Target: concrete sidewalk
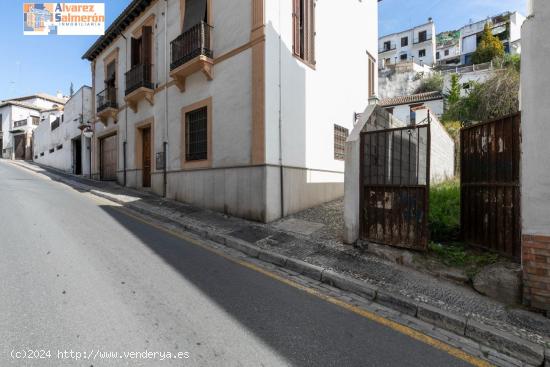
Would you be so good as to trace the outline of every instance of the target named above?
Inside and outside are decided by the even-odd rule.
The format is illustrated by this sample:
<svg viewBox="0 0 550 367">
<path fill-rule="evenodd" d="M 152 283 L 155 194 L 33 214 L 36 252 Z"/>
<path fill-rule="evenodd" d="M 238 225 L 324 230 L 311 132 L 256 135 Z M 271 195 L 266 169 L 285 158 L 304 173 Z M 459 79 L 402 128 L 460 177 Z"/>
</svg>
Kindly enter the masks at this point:
<svg viewBox="0 0 550 367">
<path fill-rule="evenodd" d="M 112 183 L 98 182 L 60 172 L 28 162 L 17 161 L 12 163 L 42 174 L 80 190 L 108 199 L 161 222 L 167 226 L 181 229 L 243 252 L 248 255 L 307 276 L 313 279 L 359 295 L 365 298 L 474 341 L 483 351 L 483 344 L 511 358 L 506 360 L 499 360 L 499 365 L 541 365 L 545 359 L 545 349 L 550 340 L 550 320 L 540 315 L 518 308 L 512 308 L 481 295 L 471 289 L 384 260 L 343 244 L 336 234 L 340 225 L 340 219 L 331 215 L 338 203 L 328 203 L 322 211 L 309 210 L 269 224 L 260 224 L 161 198 L 148 193 L 124 188 Z"/>
</svg>

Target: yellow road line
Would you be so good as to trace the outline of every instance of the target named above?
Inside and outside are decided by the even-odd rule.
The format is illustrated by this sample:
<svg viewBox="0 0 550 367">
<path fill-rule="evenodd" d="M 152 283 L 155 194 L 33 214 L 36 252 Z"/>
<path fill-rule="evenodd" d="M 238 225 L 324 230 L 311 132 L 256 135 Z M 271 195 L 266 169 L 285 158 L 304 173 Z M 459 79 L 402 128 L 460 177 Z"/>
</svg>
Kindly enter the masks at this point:
<svg viewBox="0 0 550 367">
<path fill-rule="evenodd" d="M 140 215 L 136 214 L 121 206 L 113 206 L 114 209 L 136 220 L 188 242 L 200 247 L 210 252 L 218 255 L 232 262 L 264 275 L 287 285 L 305 292 L 311 295 L 333 304 L 401 333 L 445 352 L 454 357 L 460 359 L 477 367 L 493 367 L 492 364 L 469 354 L 461 350 L 411 328 L 361 308 L 322 293 L 316 290 L 297 283 L 279 275 L 262 268 L 245 260 L 237 259 L 212 248 L 201 241 L 149 221 Z"/>
</svg>

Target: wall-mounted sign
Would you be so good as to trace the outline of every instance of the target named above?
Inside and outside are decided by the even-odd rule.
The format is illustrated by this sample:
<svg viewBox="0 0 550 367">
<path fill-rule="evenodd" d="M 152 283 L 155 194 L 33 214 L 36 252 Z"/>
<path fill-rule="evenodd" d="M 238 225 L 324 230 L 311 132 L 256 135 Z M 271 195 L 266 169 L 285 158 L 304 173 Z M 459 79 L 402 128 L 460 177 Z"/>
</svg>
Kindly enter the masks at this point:
<svg viewBox="0 0 550 367">
<path fill-rule="evenodd" d="M 23 3 L 24 23 L 24 35 L 103 35 L 105 28 L 105 3 Z"/>
</svg>

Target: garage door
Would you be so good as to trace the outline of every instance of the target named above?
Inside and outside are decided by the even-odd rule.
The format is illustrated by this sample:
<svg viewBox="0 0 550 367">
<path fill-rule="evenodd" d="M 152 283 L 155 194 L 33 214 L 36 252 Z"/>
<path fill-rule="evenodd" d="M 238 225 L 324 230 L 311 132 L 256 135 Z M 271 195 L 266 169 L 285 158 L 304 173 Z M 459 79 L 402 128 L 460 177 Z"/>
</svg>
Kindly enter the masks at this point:
<svg viewBox="0 0 550 367">
<path fill-rule="evenodd" d="M 107 137 L 100 140 L 100 160 L 101 180 L 110 181 L 114 181 L 117 177 L 116 173 L 117 169 L 117 138 L 116 134 L 111 136 Z"/>
</svg>

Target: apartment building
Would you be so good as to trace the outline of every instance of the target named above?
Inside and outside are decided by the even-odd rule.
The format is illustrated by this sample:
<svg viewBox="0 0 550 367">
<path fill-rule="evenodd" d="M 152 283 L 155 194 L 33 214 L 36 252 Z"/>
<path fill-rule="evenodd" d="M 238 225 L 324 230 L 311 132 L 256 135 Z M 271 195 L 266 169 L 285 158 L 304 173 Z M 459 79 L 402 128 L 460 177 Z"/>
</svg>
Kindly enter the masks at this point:
<svg viewBox="0 0 550 367">
<path fill-rule="evenodd" d="M 45 110 L 41 112 L 40 122 L 33 134 L 33 158 L 35 162 L 49 166 L 70 173 L 89 176 L 90 172 L 90 160 L 91 156 L 90 139 L 85 137 L 82 132 L 83 128 L 92 118 L 92 89 L 88 86 L 83 86 L 71 96 L 66 103 L 63 111 L 57 110 Z"/>
<path fill-rule="evenodd" d="M 32 137 L 33 131 L 39 125 L 41 112 L 49 109 L 62 110 L 67 99 L 58 94 L 57 97 L 42 93 L 34 95 L 20 97 L 0 102 L 0 140 L 1 156 L 6 159 L 31 160 L 33 156 L 32 151 Z"/>
<path fill-rule="evenodd" d="M 461 65 L 472 65 L 472 55 L 475 52 L 480 41 L 483 30 L 486 23 L 490 23 L 492 28 L 492 33 L 502 41 L 504 46 L 505 52 L 511 54 L 519 54 L 521 51 L 521 27 L 526 18 L 517 11 L 515 12 L 506 12 L 477 22 L 471 23 L 461 28 Z"/>
<path fill-rule="evenodd" d="M 461 31 L 447 31 L 437 34 L 436 41 L 436 64 L 445 66 L 450 65 L 456 65 L 460 64 L 461 56 Z"/>
<path fill-rule="evenodd" d="M 421 65 L 425 65 L 432 66 L 435 61 L 436 48 L 435 29 L 435 24 L 430 17 L 428 22 L 424 24 L 399 32 L 383 36 L 378 39 L 379 68 L 384 68 L 389 65 L 396 64 L 407 61 L 413 61 Z"/>
<path fill-rule="evenodd" d="M 341 141 L 353 126 L 355 113 L 363 110 L 370 97 L 375 97 L 377 88 L 377 0 L 335 2 L 307 0 L 281 1 L 249 0 L 134 0 L 82 57 L 91 61 L 94 117 L 89 130 L 93 131 L 92 148 L 92 174 L 96 179 L 115 180 L 125 186 L 152 191 L 170 198 L 234 215 L 265 222 L 343 196 L 344 165 Z"/>
</svg>

